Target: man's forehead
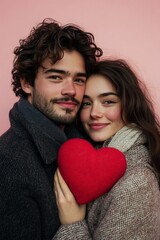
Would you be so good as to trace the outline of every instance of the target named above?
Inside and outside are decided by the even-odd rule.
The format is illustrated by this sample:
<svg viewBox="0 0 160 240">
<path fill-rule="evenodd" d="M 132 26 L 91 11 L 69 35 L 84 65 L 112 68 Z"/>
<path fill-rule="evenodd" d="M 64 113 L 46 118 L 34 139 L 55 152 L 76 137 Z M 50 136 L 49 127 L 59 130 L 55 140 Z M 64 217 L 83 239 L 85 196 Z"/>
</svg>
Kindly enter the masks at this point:
<svg viewBox="0 0 160 240">
<path fill-rule="evenodd" d="M 73 66 L 73 67 L 66 63 L 62 63 L 61 65 L 60 61 L 64 59 L 63 58 L 54 63 L 52 61 L 50 58 L 46 58 L 43 62 L 41 66 L 42 69 L 44 73 L 48 74 L 51 73 L 56 73 L 68 75 L 75 74 L 81 76 L 86 77 L 86 71 L 85 69 L 81 67 L 76 65 L 77 66 Z"/>
</svg>

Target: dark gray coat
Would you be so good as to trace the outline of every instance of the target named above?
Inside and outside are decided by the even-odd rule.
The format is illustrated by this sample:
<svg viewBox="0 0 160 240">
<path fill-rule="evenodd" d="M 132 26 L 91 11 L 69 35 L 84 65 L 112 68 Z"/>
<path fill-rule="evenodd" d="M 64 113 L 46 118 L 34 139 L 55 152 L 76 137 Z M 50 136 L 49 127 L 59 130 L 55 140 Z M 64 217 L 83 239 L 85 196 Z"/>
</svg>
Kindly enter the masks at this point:
<svg viewBox="0 0 160 240">
<path fill-rule="evenodd" d="M 11 128 L 0 137 L 0 239 L 7 240 L 37 240 L 41 239 L 46 240 L 51 240 L 59 226 L 59 222 L 55 199 L 53 191 L 53 178 L 56 167 L 56 159 L 58 150 L 62 143 L 66 141 L 69 138 L 76 137 L 80 137 L 74 126 L 68 126 L 68 130 L 66 130 L 66 135 L 50 120 L 46 118 L 43 114 L 36 109 L 25 99 L 20 99 L 19 103 L 16 103 L 10 113 Z"/>
</svg>

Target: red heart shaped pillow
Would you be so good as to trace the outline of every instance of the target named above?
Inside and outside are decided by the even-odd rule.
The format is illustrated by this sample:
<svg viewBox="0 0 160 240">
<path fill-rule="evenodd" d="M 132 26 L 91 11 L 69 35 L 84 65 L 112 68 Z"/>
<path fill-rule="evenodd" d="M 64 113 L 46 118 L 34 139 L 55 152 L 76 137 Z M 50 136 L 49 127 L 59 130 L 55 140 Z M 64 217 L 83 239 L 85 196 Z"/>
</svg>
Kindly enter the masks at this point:
<svg viewBox="0 0 160 240">
<path fill-rule="evenodd" d="M 96 150 L 89 142 L 83 139 L 75 138 L 76 139 L 71 139 L 64 143 L 61 147 L 58 154 L 58 165 L 60 172 L 76 199 L 79 204 L 87 203 L 94 200 L 109 190 L 119 179 L 124 173 L 126 169 L 126 163 L 125 156 L 119 150 L 112 148 L 107 147 Z"/>
</svg>

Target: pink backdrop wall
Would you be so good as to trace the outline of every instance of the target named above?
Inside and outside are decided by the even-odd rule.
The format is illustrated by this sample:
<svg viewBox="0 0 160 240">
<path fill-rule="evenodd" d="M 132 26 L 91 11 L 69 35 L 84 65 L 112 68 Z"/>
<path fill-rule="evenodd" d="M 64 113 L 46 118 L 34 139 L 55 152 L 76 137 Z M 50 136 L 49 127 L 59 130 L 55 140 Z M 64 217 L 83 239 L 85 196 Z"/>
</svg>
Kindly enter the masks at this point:
<svg viewBox="0 0 160 240">
<path fill-rule="evenodd" d="M 27 36 L 32 27 L 47 17 L 52 17 L 63 24 L 70 23 L 78 24 L 86 30 L 91 32 L 95 35 L 96 43 L 104 49 L 104 56 L 113 56 L 122 58 L 126 58 L 147 85 L 154 103 L 156 112 L 160 116 L 160 66 L 160 0 L 141 0 L 137 1 L 133 0 L 82 0 L 78 1 L 74 0 L 13 0 L 0 0 L 0 49 L 0 88 L 1 92 L 0 97 L 0 136 L 9 127 L 8 114 L 14 102 L 18 100 L 14 95 L 10 86 L 11 80 L 11 73 L 13 57 L 13 49 L 18 43 L 19 39 Z"/>
</svg>

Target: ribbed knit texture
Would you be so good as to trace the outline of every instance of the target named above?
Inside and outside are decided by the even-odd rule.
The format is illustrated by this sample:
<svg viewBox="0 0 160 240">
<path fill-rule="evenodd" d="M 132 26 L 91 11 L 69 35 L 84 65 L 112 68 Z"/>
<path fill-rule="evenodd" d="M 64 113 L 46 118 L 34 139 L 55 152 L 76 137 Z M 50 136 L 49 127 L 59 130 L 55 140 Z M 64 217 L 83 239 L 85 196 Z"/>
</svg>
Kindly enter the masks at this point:
<svg viewBox="0 0 160 240">
<path fill-rule="evenodd" d="M 142 133 L 140 130 L 125 126 L 117 132 L 112 138 L 108 144 L 105 143 L 107 142 L 104 142 L 103 147 L 107 146 L 112 147 L 113 147 L 124 153 L 128 151 L 131 148 L 138 138 Z"/>
</svg>

